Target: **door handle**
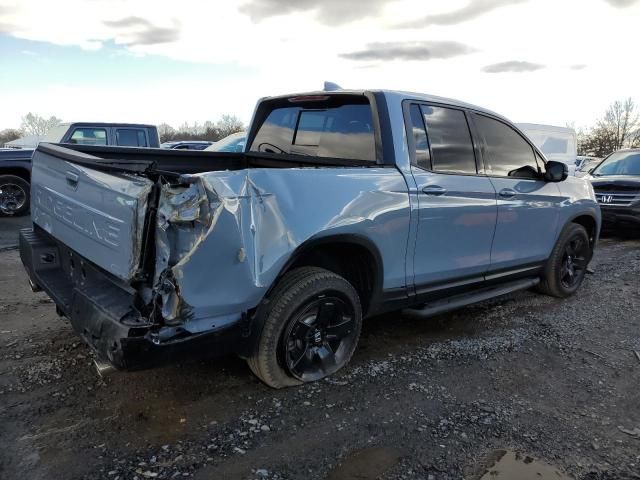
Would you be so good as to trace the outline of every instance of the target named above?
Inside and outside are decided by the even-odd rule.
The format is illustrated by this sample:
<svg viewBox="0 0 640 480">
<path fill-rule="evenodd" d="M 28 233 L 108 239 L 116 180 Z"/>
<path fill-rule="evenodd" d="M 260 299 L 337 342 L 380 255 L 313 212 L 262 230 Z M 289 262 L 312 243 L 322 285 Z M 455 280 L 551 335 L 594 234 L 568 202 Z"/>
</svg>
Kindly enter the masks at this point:
<svg viewBox="0 0 640 480">
<path fill-rule="evenodd" d="M 66 181 L 68 185 L 72 188 L 77 188 L 79 176 L 76 174 L 72 172 L 68 171 L 65 174 Z"/>
<path fill-rule="evenodd" d="M 446 193 L 446 189 L 442 187 L 435 185 L 431 186 L 426 186 L 422 189 L 423 193 L 424 193 L 428 195 L 438 196 L 442 195 Z"/>
<path fill-rule="evenodd" d="M 515 190 L 508 188 L 504 188 L 506 189 L 502 189 L 499 193 L 499 197 L 500 196 L 504 198 L 511 198 L 517 195 L 517 193 Z"/>
</svg>

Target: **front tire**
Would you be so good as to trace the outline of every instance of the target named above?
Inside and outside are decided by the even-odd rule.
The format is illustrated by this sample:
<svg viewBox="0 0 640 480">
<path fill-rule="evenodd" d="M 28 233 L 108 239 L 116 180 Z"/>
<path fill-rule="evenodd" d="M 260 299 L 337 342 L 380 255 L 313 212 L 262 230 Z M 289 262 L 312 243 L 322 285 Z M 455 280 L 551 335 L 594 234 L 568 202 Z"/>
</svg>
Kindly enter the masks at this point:
<svg viewBox="0 0 640 480">
<path fill-rule="evenodd" d="M 349 362 L 354 352 L 360 335 L 362 323 L 362 312 L 358 294 L 351 284 L 342 277 L 330 271 L 315 267 L 303 267 L 287 273 L 276 287 L 256 316 L 253 354 L 246 360 L 252 372 L 270 387 L 281 388 L 319 380 L 336 372 Z"/>
<path fill-rule="evenodd" d="M 543 277 L 538 289 L 543 293 L 560 298 L 565 298 L 575 293 L 581 285 L 584 279 L 588 264 L 592 257 L 592 249 L 586 229 L 582 225 L 571 223 L 565 228 L 555 246 L 547 263 Z"/>
<path fill-rule="evenodd" d="M 30 205 L 30 184 L 22 178 L 14 175 L 0 175 L 0 216 L 21 216 L 28 212 Z"/>
</svg>

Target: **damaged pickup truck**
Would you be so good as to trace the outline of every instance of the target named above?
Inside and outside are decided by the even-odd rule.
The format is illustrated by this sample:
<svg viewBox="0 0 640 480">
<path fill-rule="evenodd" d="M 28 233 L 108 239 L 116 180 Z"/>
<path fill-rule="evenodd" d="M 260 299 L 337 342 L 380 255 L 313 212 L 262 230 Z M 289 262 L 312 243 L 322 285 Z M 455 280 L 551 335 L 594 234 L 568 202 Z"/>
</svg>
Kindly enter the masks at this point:
<svg viewBox="0 0 640 480">
<path fill-rule="evenodd" d="M 20 254 L 34 290 L 44 289 L 55 302 L 58 310 L 103 360 L 122 370 L 141 369 L 187 356 L 235 353 L 246 358 L 252 371 L 268 385 L 277 388 L 318 380 L 337 371 L 350 360 L 359 338 L 363 318 L 404 308 L 404 315 L 423 317 L 530 287 L 558 297 L 571 296 L 580 286 L 599 234 L 600 212 L 591 186 L 582 179 L 568 178 L 565 164 L 548 161 L 511 122 L 487 110 L 453 100 L 419 94 L 384 91 L 333 91 L 268 98 L 259 101 L 243 153 L 172 151 L 74 145 L 40 144 L 32 159 L 32 228 L 20 232 Z"/>
</svg>

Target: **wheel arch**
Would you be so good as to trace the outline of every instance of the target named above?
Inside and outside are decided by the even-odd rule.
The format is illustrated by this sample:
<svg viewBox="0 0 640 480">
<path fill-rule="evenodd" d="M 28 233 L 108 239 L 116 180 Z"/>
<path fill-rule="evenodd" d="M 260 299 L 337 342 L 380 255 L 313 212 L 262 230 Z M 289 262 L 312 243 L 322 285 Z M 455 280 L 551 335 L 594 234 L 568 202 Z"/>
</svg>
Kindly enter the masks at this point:
<svg viewBox="0 0 640 480">
<path fill-rule="evenodd" d="M 0 167 L 0 176 L 7 175 L 13 175 L 23 179 L 30 184 L 30 170 L 26 168 L 13 166 L 8 167 Z"/>
<path fill-rule="evenodd" d="M 360 298 L 363 314 L 365 316 L 374 309 L 379 301 L 382 290 L 384 269 L 381 255 L 378 248 L 371 240 L 364 236 L 355 234 L 336 234 L 326 236 L 311 238 L 296 248 L 277 276 L 267 293 L 266 298 L 285 274 L 293 269 L 304 266 L 314 266 L 326 269 L 342 276 L 354 286 Z"/>
<path fill-rule="evenodd" d="M 581 225 L 586 229 L 592 249 L 594 248 L 597 242 L 598 236 L 598 223 L 595 217 L 588 213 L 582 213 L 574 216 L 569 219 L 564 228 L 569 224 L 573 223 Z"/>
</svg>

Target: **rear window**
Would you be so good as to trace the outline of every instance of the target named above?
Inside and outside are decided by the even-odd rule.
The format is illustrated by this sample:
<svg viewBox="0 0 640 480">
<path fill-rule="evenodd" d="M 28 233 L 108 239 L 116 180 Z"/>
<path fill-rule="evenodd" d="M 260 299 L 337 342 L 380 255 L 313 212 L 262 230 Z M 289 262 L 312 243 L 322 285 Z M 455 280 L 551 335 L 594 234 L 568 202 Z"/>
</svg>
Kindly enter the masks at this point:
<svg viewBox="0 0 640 480">
<path fill-rule="evenodd" d="M 146 139 L 145 131 L 140 129 L 116 129 L 116 141 L 117 145 L 121 146 L 144 147 L 148 146 Z"/>
<path fill-rule="evenodd" d="M 277 107 L 272 110 L 259 128 L 249 150 L 255 152 L 263 152 L 302 155 L 333 158 L 376 161 L 375 137 L 371 108 L 366 99 L 354 99 L 352 103 L 333 104 L 325 106 L 318 103 Z"/>
</svg>

